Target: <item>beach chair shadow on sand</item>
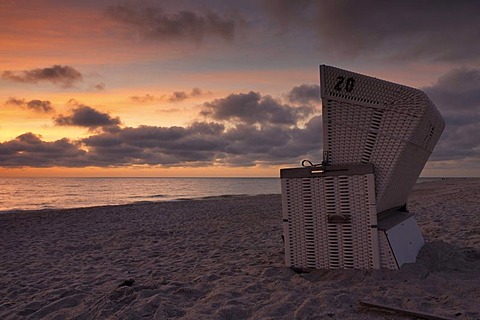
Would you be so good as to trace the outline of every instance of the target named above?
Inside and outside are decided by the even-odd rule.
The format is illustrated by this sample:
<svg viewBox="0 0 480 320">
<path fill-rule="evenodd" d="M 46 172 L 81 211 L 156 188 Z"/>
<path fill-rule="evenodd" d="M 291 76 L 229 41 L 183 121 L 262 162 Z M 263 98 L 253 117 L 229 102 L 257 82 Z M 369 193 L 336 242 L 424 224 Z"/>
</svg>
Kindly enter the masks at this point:
<svg viewBox="0 0 480 320">
<path fill-rule="evenodd" d="M 412 88 L 329 66 L 321 65 L 320 69 L 323 127 L 323 142 L 324 158 L 321 164 L 315 165 L 308 161 L 306 166 L 281 169 L 283 217 L 286 265 L 296 268 L 335 269 L 376 269 L 381 268 L 398 269 L 405 263 L 415 262 L 418 253 L 425 242 L 412 213 L 408 212 L 406 204 L 409 195 L 445 127 L 445 122 L 436 107 L 422 91 Z"/>
</svg>

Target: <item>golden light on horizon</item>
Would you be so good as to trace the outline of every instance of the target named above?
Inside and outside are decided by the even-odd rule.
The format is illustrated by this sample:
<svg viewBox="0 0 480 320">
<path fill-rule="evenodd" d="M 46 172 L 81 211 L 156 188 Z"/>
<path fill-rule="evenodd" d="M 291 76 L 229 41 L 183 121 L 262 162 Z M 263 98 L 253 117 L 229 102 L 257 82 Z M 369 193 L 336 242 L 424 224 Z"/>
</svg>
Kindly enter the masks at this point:
<svg viewBox="0 0 480 320">
<path fill-rule="evenodd" d="M 173 167 L 169 168 L 132 166 L 130 167 L 111 167 L 105 168 L 93 167 L 71 168 L 56 167 L 48 168 L 0 168 L 0 177 L 279 177 L 279 167 L 264 167 L 260 166 L 250 167 L 210 167 Z"/>
</svg>

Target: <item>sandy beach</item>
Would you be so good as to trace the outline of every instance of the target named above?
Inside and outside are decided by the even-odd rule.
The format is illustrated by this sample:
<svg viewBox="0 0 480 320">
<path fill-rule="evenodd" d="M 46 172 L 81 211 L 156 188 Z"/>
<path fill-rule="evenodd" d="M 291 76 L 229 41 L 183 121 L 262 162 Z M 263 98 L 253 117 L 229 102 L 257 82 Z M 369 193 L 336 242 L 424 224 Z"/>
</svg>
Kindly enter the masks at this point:
<svg viewBox="0 0 480 320">
<path fill-rule="evenodd" d="M 358 301 L 364 301 L 432 314 L 445 319 L 480 319 L 480 179 L 447 179 L 418 183 L 409 199 L 409 208 L 415 215 L 426 241 L 415 264 L 404 265 L 400 270 L 321 270 L 299 274 L 284 266 L 282 231 L 281 196 L 275 195 L 126 205 L 63 210 L 36 211 L 4 214 L 0 215 L 0 319 L 416 319 L 411 316 L 363 307 Z"/>
</svg>

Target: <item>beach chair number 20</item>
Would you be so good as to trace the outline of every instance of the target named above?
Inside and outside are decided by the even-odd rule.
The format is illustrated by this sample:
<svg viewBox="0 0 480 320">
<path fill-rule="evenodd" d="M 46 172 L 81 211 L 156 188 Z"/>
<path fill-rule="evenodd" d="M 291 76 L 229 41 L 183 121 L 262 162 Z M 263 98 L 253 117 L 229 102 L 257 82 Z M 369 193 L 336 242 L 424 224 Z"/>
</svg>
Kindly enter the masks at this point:
<svg viewBox="0 0 480 320">
<path fill-rule="evenodd" d="M 351 92 L 354 88 L 355 80 L 351 77 L 350 77 L 346 79 L 342 76 L 338 76 L 337 79 L 336 86 L 335 84 L 334 89 L 338 91 L 342 91 L 344 90 L 347 92 Z"/>
</svg>

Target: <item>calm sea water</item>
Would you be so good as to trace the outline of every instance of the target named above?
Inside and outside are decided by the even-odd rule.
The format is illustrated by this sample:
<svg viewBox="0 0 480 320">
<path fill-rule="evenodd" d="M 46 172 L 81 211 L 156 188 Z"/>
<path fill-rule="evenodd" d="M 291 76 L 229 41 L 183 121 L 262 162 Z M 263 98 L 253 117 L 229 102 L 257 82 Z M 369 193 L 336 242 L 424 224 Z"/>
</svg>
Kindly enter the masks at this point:
<svg viewBox="0 0 480 320">
<path fill-rule="evenodd" d="M 31 210 L 57 208 L 68 208 L 107 205 L 125 204 L 144 201 L 168 201 L 195 198 L 235 195 L 281 194 L 280 179 L 276 178 L 0 178 L 0 212 L 20 210 Z"/>
</svg>

